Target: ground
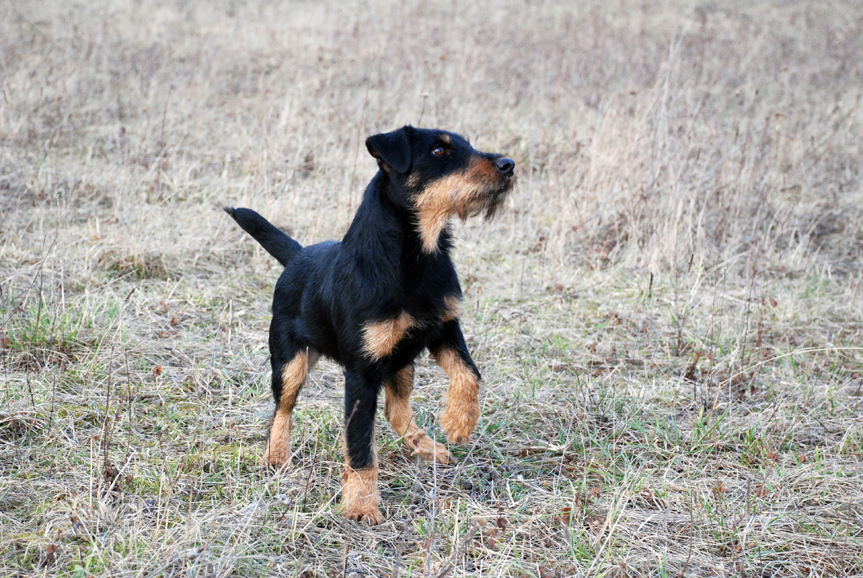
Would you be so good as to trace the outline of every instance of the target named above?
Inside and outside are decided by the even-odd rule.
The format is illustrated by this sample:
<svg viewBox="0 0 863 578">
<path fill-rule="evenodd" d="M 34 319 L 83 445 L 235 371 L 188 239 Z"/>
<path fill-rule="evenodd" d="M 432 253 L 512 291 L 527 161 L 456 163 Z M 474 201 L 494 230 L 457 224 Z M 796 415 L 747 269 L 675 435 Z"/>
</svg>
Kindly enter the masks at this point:
<svg viewBox="0 0 863 578">
<path fill-rule="evenodd" d="M 0 574 L 7 576 L 847 576 L 863 574 L 863 301 L 863 63 L 862 10 L 858 3 L 538 2 L 445 3 L 355 2 L 43 2 L 5 3 L 0 11 Z M 290 469 L 275 474 L 258 467 L 271 410 L 266 339 L 271 292 L 280 267 L 219 209 L 223 204 L 253 207 L 305 244 L 342 236 L 376 165 L 365 152 L 364 137 L 409 123 L 463 132 L 475 146 L 514 157 L 520 183 L 497 220 L 455 222 L 456 261 L 466 299 L 463 326 L 484 379 L 481 420 L 470 444 L 449 446 L 459 463 L 449 467 L 413 460 L 380 416 L 378 432 L 384 524 L 371 528 L 339 517 L 342 376 L 335 365 L 322 361 L 299 400 Z M 414 400 L 420 426 L 443 441 L 436 419 L 447 384 L 443 372 L 424 356 L 419 362 Z"/>
</svg>

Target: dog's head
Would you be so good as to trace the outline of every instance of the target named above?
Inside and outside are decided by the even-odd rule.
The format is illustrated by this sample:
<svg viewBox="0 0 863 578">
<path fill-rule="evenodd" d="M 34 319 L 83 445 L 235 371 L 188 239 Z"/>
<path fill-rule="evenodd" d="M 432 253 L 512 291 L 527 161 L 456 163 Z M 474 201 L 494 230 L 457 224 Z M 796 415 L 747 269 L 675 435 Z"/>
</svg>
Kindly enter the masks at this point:
<svg viewBox="0 0 863 578">
<path fill-rule="evenodd" d="M 437 250 L 438 239 L 452 214 L 463 219 L 483 213 L 488 220 L 502 207 L 507 195 L 512 189 L 516 180 L 513 160 L 498 154 L 481 152 L 473 148 L 465 138 L 454 133 L 438 130 L 420 129 L 406 126 L 398 130 L 369 137 L 366 142 L 367 148 L 397 189 L 404 192 L 405 199 L 396 199 L 416 214 L 416 221 L 425 251 L 431 253 Z"/>
</svg>

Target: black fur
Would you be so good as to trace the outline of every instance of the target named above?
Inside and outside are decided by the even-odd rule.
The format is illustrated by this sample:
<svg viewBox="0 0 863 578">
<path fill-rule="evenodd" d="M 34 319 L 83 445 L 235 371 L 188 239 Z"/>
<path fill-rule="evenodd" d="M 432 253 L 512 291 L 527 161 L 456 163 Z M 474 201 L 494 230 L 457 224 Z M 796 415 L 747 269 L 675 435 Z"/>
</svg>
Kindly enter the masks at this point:
<svg viewBox="0 0 863 578">
<path fill-rule="evenodd" d="M 224 209 L 241 227 L 261 244 L 263 248 L 279 261 L 281 265 L 286 266 L 292 257 L 302 249 L 301 245 L 267 221 L 257 213 L 249 209 L 224 207 Z"/>
<path fill-rule="evenodd" d="M 378 160 L 380 168 L 365 191 L 361 204 L 342 242 L 325 242 L 304 248 L 250 209 L 224 209 L 286 268 L 275 287 L 269 343 L 272 359 L 274 397 L 277 407 L 282 393 L 281 370 L 297 353 L 309 347 L 344 366 L 347 457 L 352 468 L 370 467 L 373 463 L 373 425 L 378 395 L 386 377 L 409 365 L 425 349 L 435 351 L 445 346 L 452 348 L 478 378 L 480 373 L 471 359 L 457 319 L 443 320 L 447 298 L 461 297 L 461 290 L 449 252 L 453 243 L 447 226 L 441 231 L 434 251 L 424 250 L 416 199 L 438 180 L 466 169 L 474 159 L 486 162 L 482 172 L 488 179 L 474 204 L 490 211 L 500 206 L 514 181 L 512 160 L 474 150 L 464 138 L 452 133 L 408 127 L 367 138 L 368 151 Z M 364 327 L 371 323 L 393 319 L 405 311 L 418 322 L 384 358 L 372 359 L 364 351 Z"/>
</svg>

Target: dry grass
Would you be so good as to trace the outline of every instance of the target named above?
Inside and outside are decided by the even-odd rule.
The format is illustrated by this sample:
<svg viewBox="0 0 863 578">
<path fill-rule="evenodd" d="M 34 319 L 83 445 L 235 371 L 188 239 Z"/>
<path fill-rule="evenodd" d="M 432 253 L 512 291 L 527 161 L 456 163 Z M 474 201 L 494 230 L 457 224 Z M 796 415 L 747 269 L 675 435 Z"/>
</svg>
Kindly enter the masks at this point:
<svg viewBox="0 0 863 578">
<path fill-rule="evenodd" d="M 106 2 L 75 5 L 49 0 L 0 6 L 0 562 L 5 576 L 764 576 L 863 575 L 863 352 L 863 267 L 863 111 L 863 11 L 857 3 L 620 3 L 572 6 L 565 2 L 408 4 L 378 0 L 354 3 Z M 412 462 L 382 419 L 378 431 L 386 523 L 371 530 L 338 517 L 341 376 L 336 366 L 322 362 L 300 399 L 294 432 L 295 468 L 274 476 L 256 468 L 270 411 L 266 331 L 275 263 L 217 209 L 224 203 L 254 207 L 305 243 L 342 234 L 375 167 L 363 148 L 364 136 L 408 122 L 462 131 L 482 148 L 507 152 L 516 159 L 521 183 L 504 215 L 493 223 L 457 224 L 457 260 L 467 298 L 464 325 L 484 377 L 483 414 L 472 444 L 451 448 L 460 462 L 452 468 Z M 435 420 L 446 379 L 426 358 L 419 365 L 415 400 L 420 426 L 441 439 Z"/>
</svg>

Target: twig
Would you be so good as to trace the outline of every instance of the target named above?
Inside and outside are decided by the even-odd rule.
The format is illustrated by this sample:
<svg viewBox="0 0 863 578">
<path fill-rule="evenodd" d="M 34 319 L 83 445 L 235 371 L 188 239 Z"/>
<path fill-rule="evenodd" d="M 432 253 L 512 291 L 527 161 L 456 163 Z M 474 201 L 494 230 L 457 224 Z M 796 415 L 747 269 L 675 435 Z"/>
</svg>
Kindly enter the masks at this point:
<svg viewBox="0 0 863 578">
<path fill-rule="evenodd" d="M 691 533 L 690 536 L 688 551 L 688 555 L 686 561 L 677 576 L 677 578 L 682 578 L 685 574 L 689 563 L 691 558 L 693 541 L 693 536 Z M 694 520 L 693 510 L 694 506 L 692 502 L 693 498 L 690 492 L 690 507 L 689 511 L 690 515 L 690 527 L 694 530 L 695 529 Z"/>
<path fill-rule="evenodd" d="M 110 413 L 110 408 L 112 385 L 114 352 L 116 340 L 115 339 L 112 343 L 111 353 L 109 359 L 109 370 L 106 388 L 106 398 L 105 417 L 102 440 L 102 446 L 104 449 L 104 458 L 103 469 L 108 467 L 110 441 L 108 437 L 109 433 Z"/>
<path fill-rule="evenodd" d="M 433 483 L 432 492 L 432 504 L 429 534 L 426 547 L 426 573 L 427 575 L 430 569 L 432 548 L 435 536 L 436 507 L 439 496 L 437 474 L 437 463 L 436 456 L 434 456 L 432 462 Z"/>
<path fill-rule="evenodd" d="M 30 373 L 26 374 L 25 379 L 27 386 L 31 402 L 31 407 L 35 409 L 35 402 L 29 375 L 29 374 Z"/>
<path fill-rule="evenodd" d="M 50 411 L 49 422 L 46 431 L 46 438 L 50 436 L 51 428 L 52 428 L 55 406 L 56 385 L 57 379 L 57 370 L 56 365 L 53 378 L 52 389 L 51 407 Z"/>
<path fill-rule="evenodd" d="M 650 278 L 648 290 L 644 298 L 642 305 L 642 312 L 641 321 L 636 331 L 636 339 L 634 349 L 637 352 L 642 331 L 645 322 L 647 301 L 651 296 L 652 292 L 652 287 L 654 280 L 654 273 L 650 271 Z"/>
<path fill-rule="evenodd" d="M 401 558 L 404 547 L 404 540 L 400 538 L 396 548 L 394 563 L 394 568 L 392 578 L 399 578 L 401 567 Z M 847 542 L 847 533 L 846 535 L 846 544 Z"/>
<path fill-rule="evenodd" d="M 43 297 L 42 293 L 43 289 L 43 282 L 44 278 L 43 271 L 44 262 L 45 258 L 44 253 L 44 247 L 46 238 L 44 235 L 40 252 L 42 257 L 40 261 L 38 272 L 39 284 L 38 295 L 37 314 L 36 321 L 31 332 L 31 356 L 35 350 L 35 342 L 41 321 L 41 316 L 43 304 Z M 39 359 L 34 356 L 34 360 Z"/>
<path fill-rule="evenodd" d="M 347 559 L 349 550 L 349 546 L 350 534 L 346 533 L 345 536 L 345 542 L 343 550 L 341 563 L 342 569 L 342 576 L 346 578 L 347 563 Z"/>
<path fill-rule="evenodd" d="M 305 510 L 308 491 L 315 468 L 317 462 L 318 454 L 318 440 L 320 436 L 316 435 L 315 446 L 313 452 L 313 458 L 312 462 L 306 482 L 304 486 L 303 497 L 301 501 L 301 507 Z M 287 507 L 285 511 L 287 512 Z"/>
<path fill-rule="evenodd" d="M 128 361 L 128 352 L 124 350 L 127 382 L 127 401 L 128 423 L 128 431 L 126 451 L 126 461 L 128 462 L 130 458 L 130 454 L 131 442 L 133 434 L 133 420 L 132 407 L 131 384 L 131 379 Z"/>
</svg>

